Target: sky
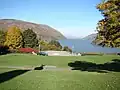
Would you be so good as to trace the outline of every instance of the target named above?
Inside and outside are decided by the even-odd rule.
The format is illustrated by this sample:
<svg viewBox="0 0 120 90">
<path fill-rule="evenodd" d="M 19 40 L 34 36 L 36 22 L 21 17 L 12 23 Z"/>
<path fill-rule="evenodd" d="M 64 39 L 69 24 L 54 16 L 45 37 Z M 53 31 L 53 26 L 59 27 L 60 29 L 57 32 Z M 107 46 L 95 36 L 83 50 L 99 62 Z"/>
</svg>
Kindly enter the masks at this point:
<svg viewBox="0 0 120 90">
<path fill-rule="evenodd" d="M 100 3 L 102 1 L 100 0 L 0 0 L 0 19 L 15 19 L 27 21 L 36 23 L 41 24 L 46 24 L 56 29 L 62 33 L 64 35 L 69 38 L 79 38 L 84 37 L 90 34 L 95 33 L 97 22 L 103 18 L 100 12 L 96 9 L 96 5 Z"/>
</svg>

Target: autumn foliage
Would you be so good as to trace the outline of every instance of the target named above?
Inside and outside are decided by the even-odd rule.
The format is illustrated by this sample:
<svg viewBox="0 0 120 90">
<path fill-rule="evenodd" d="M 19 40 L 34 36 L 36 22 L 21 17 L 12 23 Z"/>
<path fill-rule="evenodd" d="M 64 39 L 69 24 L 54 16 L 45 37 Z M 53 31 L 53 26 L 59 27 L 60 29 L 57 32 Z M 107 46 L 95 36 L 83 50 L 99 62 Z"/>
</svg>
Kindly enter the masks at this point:
<svg viewBox="0 0 120 90">
<path fill-rule="evenodd" d="M 5 35 L 6 33 L 4 31 L 0 30 L 0 45 L 4 45 L 5 39 Z"/>
<path fill-rule="evenodd" d="M 6 38 L 5 45 L 9 47 L 11 49 L 17 49 L 22 47 L 23 45 L 23 39 L 22 34 L 19 28 L 15 26 L 12 26 L 11 28 L 10 26 L 6 34 Z"/>
<path fill-rule="evenodd" d="M 7 52 L 7 51 L 9 47 L 9 51 L 12 53 L 20 52 L 21 53 L 29 53 L 36 52 L 36 54 L 39 50 L 40 48 L 40 51 L 49 50 L 51 50 L 62 51 L 62 50 L 71 52 L 71 48 L 70 50 L 68 47 L 63 49 L 62 45 L 58 42 L 60 41 L 53 40 L 49 42 L 47 42 L 43 40 L 40 40 L 38 43 L 38 39 L 36 33 L 31 29 L 24 30 L 23 32 L 21 31 L 19 27 L 15 26 L 12 26 L 8 28 L 7 32 L 0 31 L 0 45 L 3 45 L 1 46 L 0 47 L 0 53 L 4 53 Z M 35 48 L 37 49 L 32 49 Z"/>
</svg>

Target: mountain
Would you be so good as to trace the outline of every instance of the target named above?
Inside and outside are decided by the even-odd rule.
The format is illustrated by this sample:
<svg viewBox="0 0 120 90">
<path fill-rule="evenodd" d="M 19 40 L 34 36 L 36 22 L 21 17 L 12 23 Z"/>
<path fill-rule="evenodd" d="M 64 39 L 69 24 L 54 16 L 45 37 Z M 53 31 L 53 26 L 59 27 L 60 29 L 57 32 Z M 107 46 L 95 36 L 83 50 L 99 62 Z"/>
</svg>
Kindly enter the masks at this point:
<svg viewBox="0 0 120 90">
<path fill-rule="evenodd" d="M 23 31 L 29 28 L 31 29 L 37 34 L 38 38 L 41 38 L 43 40 L 48 40 L 46 41 L 55 40 L 63 39 L 67 38 L 60 33 L 60 32 L 53 28 L 47 25 L 42 24 L 38 24 L 24 21 L 20 20 L 12 19 L 0 19 L 0 29 L 5 30 L 9 29 L 8 28 L 8 27 L 13 26 L 17 26 Z"/>
<path fill-rule="evenodd" d="M 89 40 L 92 41 L 96 38 L 97 34 L 95 33 L 93 34 L 91 34 L 81 39 L 85 40 Z"/>
</svg>

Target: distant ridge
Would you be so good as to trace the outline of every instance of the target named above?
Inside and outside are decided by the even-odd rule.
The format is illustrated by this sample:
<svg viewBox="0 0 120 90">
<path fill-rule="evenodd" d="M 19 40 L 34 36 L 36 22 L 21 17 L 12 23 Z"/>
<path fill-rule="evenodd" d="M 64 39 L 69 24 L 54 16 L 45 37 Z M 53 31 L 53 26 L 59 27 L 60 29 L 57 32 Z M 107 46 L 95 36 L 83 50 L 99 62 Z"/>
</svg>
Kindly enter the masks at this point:
<svg viewBox="0 0 120 90">
<path fill-rule="evenodd" d="M 43 40 L 48 40 L 46 41 L 54 40 L 65 39 L 67 38 L 60 33 L 60 32 L 53 28 L 47 25 L 43 24 L 38 24 L 30 22 L 20 20 L 12 19 L 0 19 L 0 29 L 5 30 L 9 29 L 8 28 L 8 27 L 13 26 L 17 26 L 23 31 L 29 28 L 32 29 L 33 29 L 33 31 L 37 34 L 38 38 L 41 38 Z"/>
<path fill-rule="evenodd" d="M 95 40 L 95 39 L 97 35 L 96 33 L 92 34 L 91 34 L 81 39 L 86 40 L 91 40 L 91 41 Z"/>
</svg>

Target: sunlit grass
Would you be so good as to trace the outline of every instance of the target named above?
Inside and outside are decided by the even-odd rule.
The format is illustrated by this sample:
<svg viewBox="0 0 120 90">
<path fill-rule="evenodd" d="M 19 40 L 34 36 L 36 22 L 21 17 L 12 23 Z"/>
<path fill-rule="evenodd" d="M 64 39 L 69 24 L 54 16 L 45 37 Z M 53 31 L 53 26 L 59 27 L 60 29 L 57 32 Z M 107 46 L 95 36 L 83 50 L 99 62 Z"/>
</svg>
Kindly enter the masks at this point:
<svg viewBox="0 0 120 90">
<path fill-rule="evenodd" d="M 54 71 L 50 70 L 51 71 L 30 70 L 11 79 L 7 81 L 3 82 L 0 83 L 0 90 L 119 90 L 120 88 L 120 72 L 99 73 L 95 72 L 89 72 L 85 71 L 83 72 L 78 70 L 78 71 L 67 70 L 57 71 L 58 70 Z M 69 62 L 73 62 L 77 60 L 79 60 L 97 63 L 104 63 L 112 60 L 113 59 L 120 59 L 120 57 L 118 56 L 92 56 L 74 57 L 47 57 L 37 56 L 26 54 L 22 55 L 18 54 L 13 54 L 9 55 L 6 55 L 0 56 L 0 66 L 35 66 L 43 64 L 50 65 L 54 65 L 58 67 L 59 68 L 68 68 L 68 64 Z M 16 69 L 7 69 L 1 68 L 0 71 L 0 75 L 1 75 L 6 72 L 9 73 L 11 72 L 9 71 L 13 71 Z M 9 76 L 4 76 L 7 77 Z"/>
</svg>

